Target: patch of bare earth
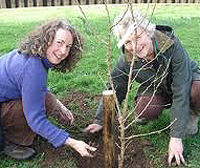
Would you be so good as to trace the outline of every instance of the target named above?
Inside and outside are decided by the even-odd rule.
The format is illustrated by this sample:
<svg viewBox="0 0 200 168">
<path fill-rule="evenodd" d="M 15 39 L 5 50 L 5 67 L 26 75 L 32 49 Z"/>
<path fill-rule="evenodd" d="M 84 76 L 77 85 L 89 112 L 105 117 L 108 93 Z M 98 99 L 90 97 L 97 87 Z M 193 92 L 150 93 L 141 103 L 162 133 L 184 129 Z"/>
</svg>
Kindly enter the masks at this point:
<svg viewBox="0 0 200 168">
<path fill-rule="evenodd" d="M 51 145 L 44 141 L 38 140 L 34 145 L 36 149 L 41 155 L 42 160 L 38 164 L 43 168 L 48 167 L 55 167 L 59 168 L 60 164 L 62 168 L 71 167 L 64 163 L 69 160 L 75 159 L 78 168 L 104 168 L 103 161 L 103 146 L 102 133 L 90 134 L 85 134 L 81 132 L 88 124 L 92 123 L 98 103 L 99 95 L 92 97 L 87 93 L 73 92 L 69 92 L 63 100 L 61 100 L 68 109 L 70 109 L 73 113 L 75 120 L 72 126 L 66 127 L 68 132 L 69 130 L 72 136 L 77 139 L 82 140 L 97 148 L 97 151 L 93 155 L 95 156 L 92 158 L 83 158 L 76 152 L 66 147 L 61 147 L 57 149 L 53 148 Z M 138 139 L 133 139 L 126 149 L 125 156 L 124 168 L 150 168 L 150 162 L 145 155 L 143 149 L 144 146 L 148 146 L 149 144 L 137 138 Z M 117 161 L 119 150 L 116 146 L 115 160 Z M 116 161 L 114 168 L 118 167 Z M 63 125 L 62 121 L 61 122 Z"/>
</svg>

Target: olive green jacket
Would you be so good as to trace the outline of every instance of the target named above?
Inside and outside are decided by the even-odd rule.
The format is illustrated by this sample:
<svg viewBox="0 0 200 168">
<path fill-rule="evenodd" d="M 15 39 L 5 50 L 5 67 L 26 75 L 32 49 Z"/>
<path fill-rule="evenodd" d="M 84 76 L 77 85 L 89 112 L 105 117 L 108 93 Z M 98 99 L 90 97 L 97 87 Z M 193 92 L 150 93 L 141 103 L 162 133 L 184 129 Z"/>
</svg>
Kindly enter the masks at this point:
<svg viewBox="0 0 200 168">
<path fill-rule="evenodd" d="M 158 94 L 165 95 L 165 99 L 167 96 L 172 102 L 170 110 L 170 116 L 171 122 L 177 119 L 171 128 L 171 137 L 183 138 L 185 134 L 187 124 L 190 118 L 190 89 L 192 80 L 200 80 L 200 73 L 198 65 L 193 61 L 189 57 L 178 38 L 174 36 L 172 28 L 165 26 L 156 26 L 155 36 L 156 37 L 152 38 L 154 50 L 156 56 L 154 61 L 148 62 L 142 59 L 136 58 L 134 62 L 132 79 L 135 79 L 138 83 L 143 84 L 138 88 L 137 96 L 146 95 L 152 96 L 153 94 L 157 95 Z M 128 80 L 128 76 L 130 68 L 129 57 L 128 59 L 123 51 L 116 65 L 111 74 L 114 85 L 116 92 L 117 97 L 120 104 L 124 99 L 126 95 L 127 89 Z M 103 111 L 102 104 L 101 100 L 96 114 L 96 120 L 98 124 L 102 125 Z"/>
</svg>

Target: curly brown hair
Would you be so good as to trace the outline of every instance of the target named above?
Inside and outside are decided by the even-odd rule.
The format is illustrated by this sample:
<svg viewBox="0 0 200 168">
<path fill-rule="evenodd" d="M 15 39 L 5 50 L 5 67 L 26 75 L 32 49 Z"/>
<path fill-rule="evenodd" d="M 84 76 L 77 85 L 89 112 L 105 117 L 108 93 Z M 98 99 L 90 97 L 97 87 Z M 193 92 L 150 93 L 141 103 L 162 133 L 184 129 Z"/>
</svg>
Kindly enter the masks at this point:
<svg viewBox="0 0 200 168">
<path fill-rule="evenodd" d="M 62 29 L 67 30 L 71 32 L 73 36 L 73 43 L 68 56 L 66 59 L 62 60 L 63 61 L 54 67 L 54 68 L 63 72 L 72 70 L 73 66 L 80 60 L 80 54 L 82 53 L 83 49 L 83 39 L 77 30 L 73 29 L 75 28 L 69 24 L 68 21 L 62 20 L 55 20 L 57 21 L 52 21 L 44 25 L 42 25 L 37 28 L 33 31 L 29 33 L 28 37 L 20 44 L 19 49 L 20 52 L 25 55 L 43 58 L 46 58 L 46 52 L 48 48 L 52 43 L 54 39 L 56 33 L 58 29 Z"/>
</svg>

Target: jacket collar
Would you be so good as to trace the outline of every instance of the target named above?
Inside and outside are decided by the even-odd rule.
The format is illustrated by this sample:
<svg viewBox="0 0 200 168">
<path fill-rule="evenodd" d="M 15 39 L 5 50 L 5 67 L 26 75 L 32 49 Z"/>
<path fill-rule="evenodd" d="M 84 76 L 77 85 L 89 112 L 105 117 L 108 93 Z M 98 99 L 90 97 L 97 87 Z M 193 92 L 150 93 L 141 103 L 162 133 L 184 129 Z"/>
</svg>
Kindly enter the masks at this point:
<svg viewBox="0 0 200 168">
<path fill-rule="evenodd" d="M 158 52 L 163 53 L 168 49 L 174 44 L 174 39 L 173 41 L 174 36 L 173 29 L 171 27 L 167 26 L 157 25 L 156 28 L 155 33 L 154 40 L 152 39 L 153 42 L 155 39 L 157 46 L 157 50 Z"/>
</svg>

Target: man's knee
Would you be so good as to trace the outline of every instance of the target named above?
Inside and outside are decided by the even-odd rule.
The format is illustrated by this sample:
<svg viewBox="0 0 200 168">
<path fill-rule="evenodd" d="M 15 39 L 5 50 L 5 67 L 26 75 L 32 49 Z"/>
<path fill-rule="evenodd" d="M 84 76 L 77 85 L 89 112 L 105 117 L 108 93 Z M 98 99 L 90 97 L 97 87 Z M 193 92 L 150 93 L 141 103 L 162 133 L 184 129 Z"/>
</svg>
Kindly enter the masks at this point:
<svg viewBox="0 0 200 168">
<path fill-rule="evenodd" d="M 191 109 L 195 111 L 199 110 L 200 112 L 200 81 L 193 81 L 191 85 L 191 90 L 190 105 Z"/>
<path fill-rule="evenodd" d="M 154 96 L 153 98 L 150 96 L 143 96 L 138 98 L 137 97 L 136 104 L 136 115 L 139 119 L 146 120 L 150 120 L 158 118 L 158 117 L 162 112 L 163 108 L 162 104 L 163 106 L 163 101 L 161 97 L 159 96 Z"/>
</svg>

